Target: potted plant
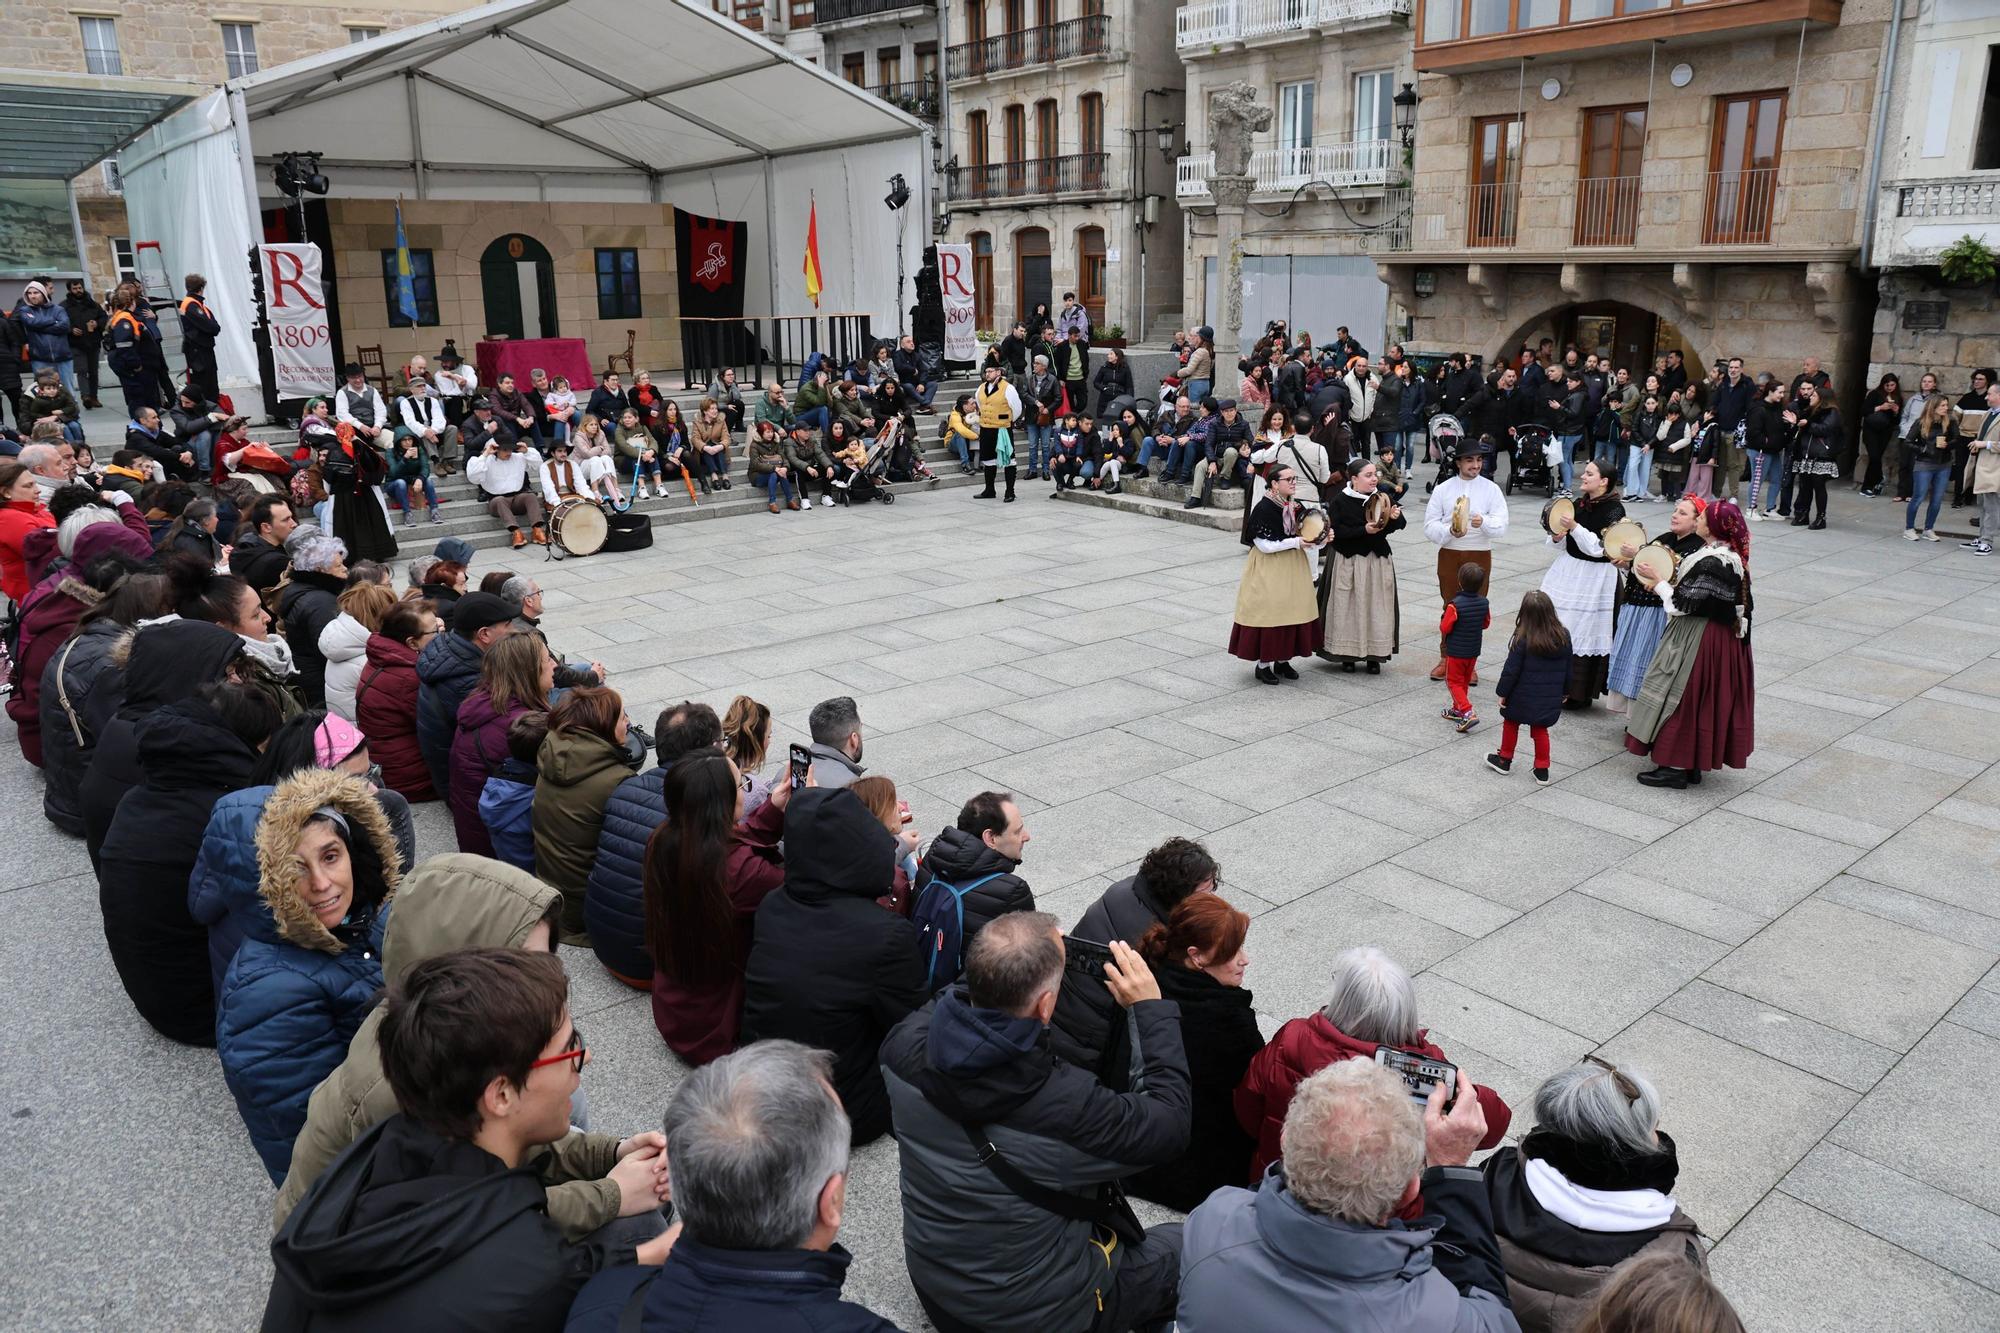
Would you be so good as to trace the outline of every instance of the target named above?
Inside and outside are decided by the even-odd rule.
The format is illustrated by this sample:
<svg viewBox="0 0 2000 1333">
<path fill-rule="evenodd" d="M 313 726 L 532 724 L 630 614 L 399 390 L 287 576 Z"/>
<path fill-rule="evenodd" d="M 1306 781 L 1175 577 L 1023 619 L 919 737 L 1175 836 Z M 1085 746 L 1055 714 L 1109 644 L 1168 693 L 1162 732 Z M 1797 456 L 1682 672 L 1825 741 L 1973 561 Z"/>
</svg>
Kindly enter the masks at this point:
<svg viewBox="0 0 2000 1333">
<path fill-rule="evenodd" d="M 2000 270 L 1994 251 L 1980 239 L 1966 233 L 1941 252 L 1938 261 L 1940 272 L 1945 281 L 1953 286 L 1976 287 L 1991 282 Z"/>
<path fill-rule="evenodd" d="M 1093 345 L 1104 348 L 1125 348 L 1128 344 L 1122 324 L 1112 323 L 1097 332 L 1093 340 Z"/>
</svg>

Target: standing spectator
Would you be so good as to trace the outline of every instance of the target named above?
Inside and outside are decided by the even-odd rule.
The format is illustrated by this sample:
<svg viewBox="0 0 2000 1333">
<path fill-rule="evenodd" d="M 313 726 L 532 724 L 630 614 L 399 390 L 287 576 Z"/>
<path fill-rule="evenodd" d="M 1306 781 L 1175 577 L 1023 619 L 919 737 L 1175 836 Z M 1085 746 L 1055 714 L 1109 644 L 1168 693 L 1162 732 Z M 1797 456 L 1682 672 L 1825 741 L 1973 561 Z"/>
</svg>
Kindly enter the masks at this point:
<svg viewBox="0 0 2000 1333">
<path fill-rule="evenodd" d="M 1215 351 L 1213 342 L 1214 334 L 1212 327 L 1204 325 L 1194 331 L 1194 344 L 1180 378 L 1184 396 L 1197 404 L 1212 392 L 1215 375 Z"/>
<path fill-rule="evenodd" d="M 1862 405 L 1861 442 L 1866 451 L 1867 463 L 1859 491 L 1862 496 L 1871 498 L 1879 496 L 1883 479 L 1883 457 L 1891 442 L 1897 435 L 1903 409 L 1903 396 L 1898 376 L 1890 373 L 1883 376 L 1877 386 L 1865 395 Z"/>
<path fill-rule="evenodd" d="M 1975 437 L 1968 445 L 1972 477 L 1971 492 L 1978 497 L 1980 508 L 1978 535 L 1973 541 L 1961 544 L 1976 555 L 1983 556 L 1992 554 L 1996 537 L 2000 537 L 2000 384 L 1993 384 L 1986 392 L 1987 413 Z"/>
<path fill-rule="evenodd" d="M 441 621 L 427 602 L 405 600 L 389 606 L 365 644 L 365 663 L 354 685 L 355 721 L 367 738 L 372 756 L 381 767 L 383 784 L 412 803 L 438 799 L 418 743 L 417 722 L 419 690 L 416 668 L 420 652 L 441 633 Z"/>
<path fill-rule="evenodd" d="M 586 939 L 585 894 L 610 796 L 632 772 L 626 748 L 629 721 L 619 692 L 602 686 L 586 686 L 571 689 L 549 710 L 548 733 L 537 755 L 533 823 L 536 874 L 564 893 L 563 928 L 565 940 Z"/>
<path fill-rule="evenodd" d="M 964 980 L 893 1030 L 880 1053 L 893 1104 L 900 1170 L 905 1264 L 926 1313 L 941 1333 L 1023 1333 L 1154 1328 L 1174 1310 L 1181 1253 L 1181 1223 L 1141 1228 L 1115 1182 L 1135 1170 L 1173 1160 L 1189 1144 L 1190 1096 L 1177 1014 L 1138 955 L 1114 943 L 1103 985 L 1139 1034 L 1145 1090 L 1120 1094 L 1052 1053 L 1047 1033 L 1065 975 L 1065 944 L 1055 919 L 1043 912 L 1019 912 L 1000 917 L 980 933 L 966 953 Z"/>
<path fill-rule="evenodd" d="M 1773 377 L 1760 388 L 1745 418 L 1744 444 L 1751 470 L 1745 518 L 1754 521 L 1764 521 L 1770 518 L 1780 499 L 1780 477 L 1792 431 L 1783 418 L 1783 406 L 1786 387 Z"/>
<path fill-rule="evenodd" d="M 1096 415 L 1099 420 L 1110 421 L 1114 416 L 1113 405 L 1118 399 L 1132 397 L 1135 391 L 1132 374 L 1123 349 L 1112 348 L 1107 350 L 1105 359 L 1093 376 L 1093 387 L 1097 390 Z"/>
<path fill-rule="evenodd" d="M 1731 357 L 1723 377 L 1715 387 L 1710 408 L 1720 432 L 1716 445 L 1715 471 L 1717 496 L 1736 502 L 1745 466 L 1745 450 L 1743 444 L 1746 420 L 1758 394 L 1754 382 L 1744 374 L 1742 357 Z"/>
<path fill-rule="evenodd" d="M 813 759 L 811 770 L 814 785 L 825 788 L 846 787 L 866 771 L 860 764 L 863 753 L 862 725 L 857 706 L 851 697 L 841 696 L 823 701 L 814 707 L 808 719 Z"/>
<path fill-rule="evenodd" d="M 1969 391 L 1958 399 L 1957 406 L 1962 414 L 1968 412 L 1983 412 L 1987 410 L 1989 388 L 2000 381 L 2000 372 L 1989 368 L 1974 371 L 1971 376 Z M 1968 470 L 1965 465 L 1969 457 L 1969 440 L 1962 429 L 1955 437 L 1951 465 L 1953 480 L 1952 508 L 1965 506 L 1969 483 Z"/>
<path fill-rule="evenodd" d="M 319 534 L 292 543 L 292 570 L 290 580 L 279 597 L 276 612 L 298 669 L 300 693 L 307 707 L 325 707 L 327 662 L 319 646 L 321 634 L 340 614 L 338 599 L 347 586 L 346 545 L 337 537 Z"/>
<path fill-rule="evenodd" d="M 74 397 L 77 390 L 70 337 L 69 312 L 55 303 L 49 286 L 41 280 L 31 280 L 26 285 L 20 299 L 12 313 L 26 340 L 29 367 L 32 372 L 55 370 L 64 388 Z M 28 423 L 23 422 L 19 425 L 25 430 Z"/>
<path fill-rule="evenodd" d="M 442 796 L 450 789 L 447 774 L 461 706 L 479 683 L 484 654 L 512 632 L 515 609 L 495 594 L 471 593 L 461 598 L 451 614 L 451 633 L 438 633 L 421 649 L 414 668 L 419 683 L 416 716 L 416 732 L 420 751 L 431 776 L 432 789 Z"/>
<path fill-rule="evenodd" d="M 1062 299 L 1062 307 L 1054 322 L 1055 335 L 1060 339 L 1076 338 L 1087 344 L 1091 340 L 1092 327 L 1088 309 L 1079 303 L 1074 292 L 1065 292 Z"/>
<path fill-rule="evenodd" d="M 1793 465 L 1799 484 L 1790 524 L 1821 531 L 1826 527 L 1827 491 L 1830 480 L 1842 472 L 1838 461 L 1844 438 L 1844 427 L 1832 386 L 1820 387 L 1808 379 L 1797 390 L 1794 407 L 1785 413 L 1785 422 L 1797 428 L 1797 462 Z M 1817 505 L 1817 515 L 1808 519 Z"/>
<path fill-rule="evenodd" d="M 118 378 L 128 411 L 137 421 L 143 409 L 159 409 L 165 402 L 164 370 L 165 362 L 156 318 L 135 284 L 127 282 L 116 288 L 110 303 L 111 315 L 106 327 L 107 359 L 113 374 Z M 0 365 L 6 365 L 6 357 L 0 354 Z"/>
<path fill-rule="evenodd" d="M 856 1145 L 872 1141 L 890 1129 L 890 1111 L 877 1051 L 891 1027 L 922 1004 L 928 995 L 915 926 L 878 906 L 875 900 L 893 887 L 898 842 L 850 791 L 814 789 L 794 794 L 784 814 L 785 884 L 760 903 L 745 971 L 742 1034 L 747 1041 L 776 1037 L 802 1041 L 834 1053 L 834 1084 L 850 1116 Z"/>
<path fill-rule="evenodd" d="M 450 779 L 445 793 L 456 833 L 458 850 L 492 856 L 492 842 L 477 809 L 486 780 L 498 771 L 509 755 L 508 729 L 520 714 L 546 710 L 553 685 L 554 662 L 538 638 L 516 634 L 492 646 L 481 659 L 479 683 L 460 707 L 450 749 Z"/>
<path fill-rule="evenodd" d="M 1337 1329 L 1453 1330 L 1459 1333 L 1515 1333 L 1518 1326 L 1507 1305 L 1507 1286 L 1479 1171 L 1466 1164 L 1487 1131 L 1477 1097 L 1458 1097 L 1449 1116 L 1441 1083 L 1420 1116 L 1397 1072 L 1369 1063 L 1344 1059 L 1302 1081 L 1285 1116 L 1282 1169 L 1268 1172 L 1254 1189 L 1222 1189 L 1193 1212 L 1186 1223 L 1178 1317 L 1180 1333 L 1287 1333 L 1308 1324 Z M 1421 1225 L 1405 1225 L 1395 1214 L 1421 1191 L 1429 1212 Z"/>
<path fill-rule="evenodd" d="M 184 294 L 177 306 L 182 333 L 182 348 L 187 367 L 189 387 L 195 390 L 203 402 L 217 402 L 220 396 L 215 344 L 221 326 L 205 301 L 206 278 L 198 273 L 189 273 L 184 278 Z"/>
<path fill-rule="evenodd" d="M 83 278 L 68 279 L 66 295 L 62 305 L 70 323 L 70 339 L 73 366 L 77 377 L 77 391 L 83 407 L 96 410 L 102 406 L 99 396 L 99 355 L 109 314 L 91 295 Z"/>
</svg>

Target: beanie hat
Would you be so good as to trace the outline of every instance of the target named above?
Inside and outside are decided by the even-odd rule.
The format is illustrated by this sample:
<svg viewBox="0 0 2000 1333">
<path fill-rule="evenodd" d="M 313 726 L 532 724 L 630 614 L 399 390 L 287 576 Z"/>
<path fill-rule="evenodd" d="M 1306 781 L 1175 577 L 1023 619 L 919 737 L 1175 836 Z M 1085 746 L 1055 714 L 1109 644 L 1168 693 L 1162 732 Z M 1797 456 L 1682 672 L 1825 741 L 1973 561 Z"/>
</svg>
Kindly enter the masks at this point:
<svg viewBox="0 0 2000 1333">
<path fill-rule="evenodd" d="M 117 513 L 101 505 L 87 504 L 66 516 L 57 526 L 56 541 L 58 551 L 66 559 L 76 561 L 76 540 L 87 528 L 101 524 L 114 524 L 123 530 L 123 523 Z"/>
<path fill-rule="evenodd" d="M 438 559 L 468 566 L 472 563 L 475 551 L 470 542 L 461 537 L 449 536 L 439 541 L 433 552 Z"/>
<path fill-rule="evenodd" d="M 314 731 L 315 762 L 318 768 L 332 769 L 366 745 L 366 739 L 356 727 L 338 715 L 329 713 Z"/>
</svg>

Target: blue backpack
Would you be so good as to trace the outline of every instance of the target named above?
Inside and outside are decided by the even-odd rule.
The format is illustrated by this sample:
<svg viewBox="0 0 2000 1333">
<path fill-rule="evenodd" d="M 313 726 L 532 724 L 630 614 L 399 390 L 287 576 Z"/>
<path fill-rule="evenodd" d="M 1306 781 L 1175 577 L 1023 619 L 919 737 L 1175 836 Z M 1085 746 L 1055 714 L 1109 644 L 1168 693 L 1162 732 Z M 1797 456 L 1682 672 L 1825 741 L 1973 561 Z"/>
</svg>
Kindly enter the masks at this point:
<svg viewBox="0 0 2000 1333">
<path fill-rule="evenodd" d="M 921 955 L 927 970 L 927 990 L 933 993 L 957 979 L 963 967 L 964 925 L 963 899 L 971 891 L 1001 876 L 1006 872 L 996 872 L 960 886 L 933 875 L 918 893 L 910 919 L 919 931 Z"/>
</svg>

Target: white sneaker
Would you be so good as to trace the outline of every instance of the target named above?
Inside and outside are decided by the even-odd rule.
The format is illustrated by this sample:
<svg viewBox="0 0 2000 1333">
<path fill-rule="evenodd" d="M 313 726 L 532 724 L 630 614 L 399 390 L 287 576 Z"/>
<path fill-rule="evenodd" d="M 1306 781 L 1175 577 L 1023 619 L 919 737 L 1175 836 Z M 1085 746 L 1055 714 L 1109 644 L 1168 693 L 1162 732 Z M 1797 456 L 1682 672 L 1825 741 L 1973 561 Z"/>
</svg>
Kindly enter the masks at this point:
<svg viewBox="0 0 2000 1333">
<path fill-rule="evenodd" d="M 829 495 L 822 495 L 820 502 L 820 507 L 832 507 L 834 503 L 833 498 Z"/>
<path fill-rule="evenodd" d="M 1919 539 L 1919 533 L 1914 528 L 1906 528 L 1902 535 L 1905 540 L 1911 541 L 1915 541 Z"/>
<path fill-rule="evenodd" d="M 635 498 L 639 500 L 650 499 L 650 493 L 648 489 L 643 483 L 636 487 Z"/>
<path fill-rule="evenodd" d="M 1927 529 L 1921 534 L 1924 541 L 1935 543 L 1939 541 L 1939 537 L 1934 530 Z"/>
</svg>

